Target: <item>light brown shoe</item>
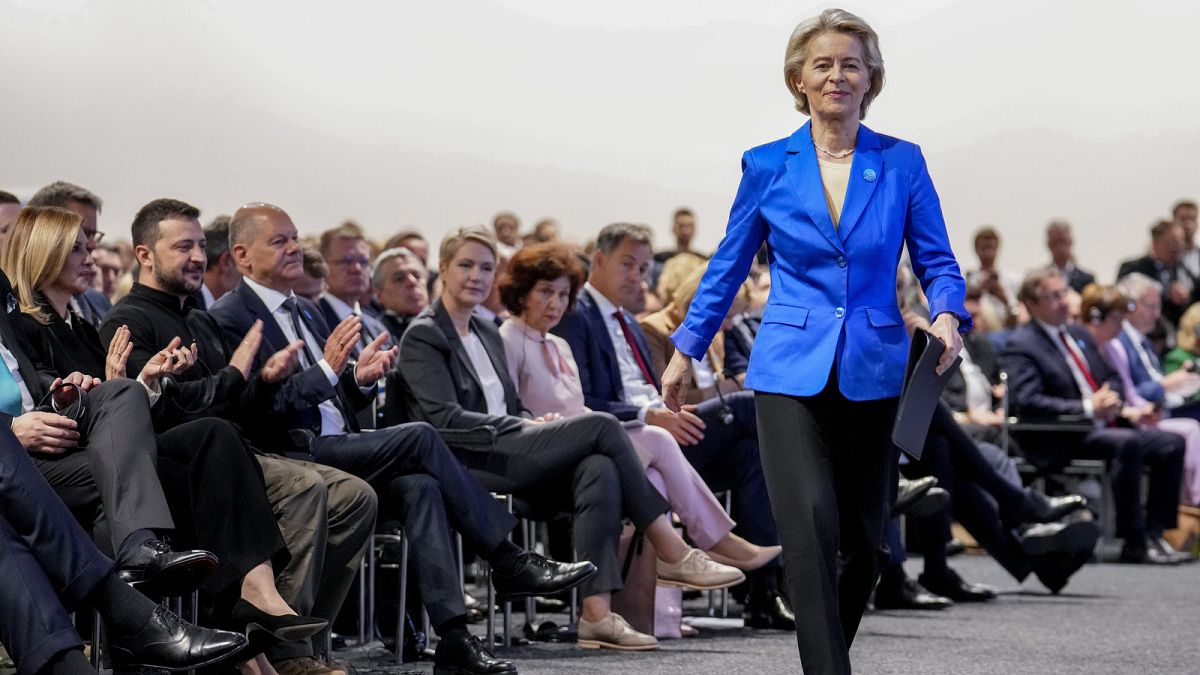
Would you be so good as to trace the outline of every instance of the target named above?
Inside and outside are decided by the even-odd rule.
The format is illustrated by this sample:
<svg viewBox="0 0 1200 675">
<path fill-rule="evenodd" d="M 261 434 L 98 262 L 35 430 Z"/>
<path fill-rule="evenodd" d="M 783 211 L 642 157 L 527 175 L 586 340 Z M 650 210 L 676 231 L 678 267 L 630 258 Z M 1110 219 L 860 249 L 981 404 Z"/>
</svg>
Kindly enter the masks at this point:
<svg viewBox="0 0 1200 675">
<path fill-rule="evenodd" d="M 597 649 L 602 648 L 633 651 L 657 650 L 658 642 L 654 636 L 641 633 L 633 629 L 619 614 L 610 611 L 603 619 L 593 623 L 580 618 L 577 633 L 577 646 L 586 649 Z"/>
<path fill-rule="evenodd" d="M 745 578 L 744 573 L 736 568 L 712 561 L 703 551 L 693 548 L 679 562 L 672 564 L 659 559 L 656 561 L 657 583 L 662 586 L 686 588 L 696 590 L 711 590 L 729 587 L 742 582 Z"/>
<path fill-rule="evenodd" d="M 298 657 L 278 661 L 271 664 L 279 675 L 347 675 L 347 671 L 337 666 L 326 664 L 312 657 Z"/>
</svg>

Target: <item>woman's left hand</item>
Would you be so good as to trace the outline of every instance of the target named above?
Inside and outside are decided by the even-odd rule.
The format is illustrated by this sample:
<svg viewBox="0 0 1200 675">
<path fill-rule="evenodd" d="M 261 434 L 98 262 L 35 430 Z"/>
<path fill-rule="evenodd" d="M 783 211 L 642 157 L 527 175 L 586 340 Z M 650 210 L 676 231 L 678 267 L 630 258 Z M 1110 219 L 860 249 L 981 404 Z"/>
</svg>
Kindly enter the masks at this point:
<svg viewBox="0 0 1200 675">
<path fill-rule="evenodd" d="M 963 347 L 963 341 L 958 331 L 959 323 L 957 316 L 949 312 L 941 312 L 936 318 L 930 327 L 929 332 L 943 343 L 946 348 L 941 357 L 936 368 L 936 373 L 940 375 L 946 372 L 951 366 Z"/>
</svg>

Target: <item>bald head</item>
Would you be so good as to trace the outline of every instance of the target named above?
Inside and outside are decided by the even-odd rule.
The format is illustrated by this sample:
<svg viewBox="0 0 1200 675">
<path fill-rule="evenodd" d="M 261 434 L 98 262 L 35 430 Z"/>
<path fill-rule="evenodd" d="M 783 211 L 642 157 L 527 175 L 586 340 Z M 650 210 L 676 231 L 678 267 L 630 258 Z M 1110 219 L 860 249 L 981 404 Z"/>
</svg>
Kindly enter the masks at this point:
<svg viewBox="0 0 1200 675">
<path fill-rule="evenodd" d="M 296 228 L 288 214 L 277 206 L 264 203 L 252 203 L 243 206 L 234 213 L 229 226 L 230 252 L 239 271 L 257 282 L 285 293 L 291 292 L 292 284 L 303 274 L 301 249 Z"/>
</svg>

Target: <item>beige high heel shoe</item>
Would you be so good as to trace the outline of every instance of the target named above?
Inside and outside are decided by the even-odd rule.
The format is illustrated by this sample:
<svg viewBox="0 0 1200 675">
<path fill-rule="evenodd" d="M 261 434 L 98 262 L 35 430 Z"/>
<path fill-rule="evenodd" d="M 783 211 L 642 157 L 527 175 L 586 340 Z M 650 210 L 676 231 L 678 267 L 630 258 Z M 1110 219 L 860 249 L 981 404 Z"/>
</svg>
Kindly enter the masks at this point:
<svg viewBox="0 0 1200 675">
<path fill-rule="evenodd" d="M 762 567 L 781 554 L 783 548 L 777 545 L 771 546 L 762 546 L 756 545 L 735 534 L 730 533 L 706 552 L 713 561 L 734 567 L 744 571 L 752 571 Z"/>
</svg>

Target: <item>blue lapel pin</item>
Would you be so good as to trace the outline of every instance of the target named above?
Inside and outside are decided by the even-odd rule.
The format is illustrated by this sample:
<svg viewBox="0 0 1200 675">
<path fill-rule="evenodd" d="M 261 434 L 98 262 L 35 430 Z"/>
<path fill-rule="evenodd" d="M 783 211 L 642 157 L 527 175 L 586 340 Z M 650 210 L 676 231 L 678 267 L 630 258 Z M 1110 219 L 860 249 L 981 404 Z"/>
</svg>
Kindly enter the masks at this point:
<svg viewBox="0 0 1200 675">
<path fill-rule="evenodd" d="M 877 179 L 877 174 L 875 170 L 869 168 L 864 170 L 863 175 L 864 180 L 868 182 L 873 182 Z"/>
</svg>

